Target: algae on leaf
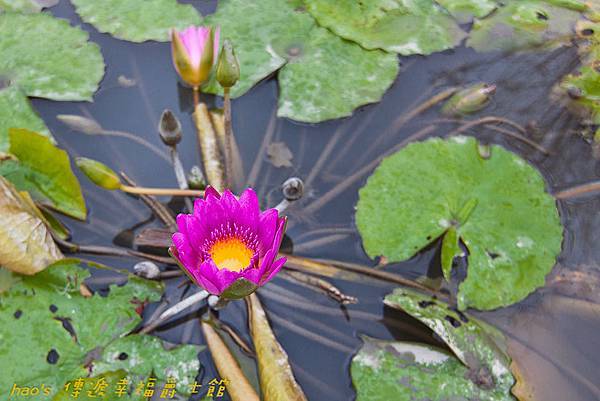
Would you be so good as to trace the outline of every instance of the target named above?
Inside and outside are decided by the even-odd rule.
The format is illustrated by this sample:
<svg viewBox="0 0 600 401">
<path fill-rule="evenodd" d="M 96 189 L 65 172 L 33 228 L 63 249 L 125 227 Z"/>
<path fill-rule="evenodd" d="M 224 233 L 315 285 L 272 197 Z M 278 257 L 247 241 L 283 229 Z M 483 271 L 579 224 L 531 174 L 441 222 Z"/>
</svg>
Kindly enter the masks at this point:
<svg viewBox="0 0 600 401">
<path fill-rule="evenodd" d="M 175 28 L 181 30 L 191 25 L 200 25 L 202 17 L 191 4 L 180 4 L 175 0 L 71 0 L 77 12 L 85 22 L 90 23 L 101 32 L 108 33 L 117 38 L 134 42 L 142 42 L 150 40 L 159 41 L 168 41 L 170 29 Z"/>
<path fill-rule="evenodd" d="M 320 25 L 332 30 L 336 34 L 344 38 L 355 42 L 367 49 L 380 49 L 405 55 L 418 54 L 426 55 L 458 46 L 466 34 L 448 12 L 432 0 L 366 0 L 358 2 L 353 0 L 307 0 L 308 9 Z"/>
<path fill-rule="evenodd" d="M 24 386 L 38 386 L 43 383 L 52 390 L 50 395 L 40 394 L 37 399 L 48 400 L 70 380 L 87 377 L 90 372 L 86 366 L 93 366 L 94 354 L 114 340 L 125 335 L 142 320 L 135 308 L 143 302 L 155 301 L 161 296 L 160 285 L 150 282 L 129 283 L 121 287 L 111 286 L 107 297 L 97 295 L 87 298 L 80 294 L 80 286 L 89 275 L 88 271 L 69 261 L 56 263 L 34 276 L 25 276 L 0 298 L 0 365 L 4 369 L 0 378 L 0 388 L 10 389 L 14 383 Z M 15 364 L 16 359 L 21 363 Z"/>
<path fill-rule="evenodd" d="M 78 219 L 85 219 L 87 211 L 82 192 L 78 181 L 71 169 L 69 158 L 66 152 L 53 145 L 49 138 L 24 129 L 9 129 L 10 144 L 9 153 L 14 156 L 17 160 L 10 158 L 6 160 L 0 161 L 0 175 L 8 179 L 21 191 L 28 191 L 34 199 L 49 203 L 55 209 L 65 214 Z"/>
<path fill-rule="evenodd" d="M 575 23 L 581 16 L 577 3 L 546 0 L 525 0 L 521 1 L 511 1 L 502 6 L 492 15 L 487 18 L 475 21 L 466 45 L 482 52 L 503 50 L 501 51 L 525 50 L 533 48 L 542 48 L 547 49 L 569 43 L 571 39 Z"/>
<path fill-rule="evenodd" d="M 442 350 L 428 345 L 405 342 L 386 341 L 363 337 L 364 345 L 353 359 L 351 365 L 352 380 L 357 393 L 356 401 L 376 401 L 387 400 L 402 401 L 425 400 L 436 401 L 459 400 L 515 401 L 510 392 L 510 387 L 498 386 L 491 388 L 474 383 L 469 377 L 469 370 L 450 354 Z"/>
<path fill-rule="evenodd" d="M 544 285 L 545 275 L 550 272 L 561 249 L 562 229 L 555 201 L 545 190 L 545 184 L 541 175 L 523 159 L 499 146 L 491 146 L 491 156 L 486 159 L 479 155 L 477 142 L 474 138 L 456 137 L 448 140 L 434 139 L 412 144 L 384 160 L 359 192 L 356 221 L 366 251 L 372 258 L 383 254 L 390 262 L 407 260 L 453 227 L 468 250 L 467 278 L 459 285 L 458 300 L 461 310 L 470 306 L 482 309 L 493 309 L 520 301 L 537 288 Z"/>
<path fill-rule="evenodd" d="M 37 132 L 40 134 L 51 138 L 51 135 L 43 120 L 38 116 L 31 106 L 26 96 L 18 87 L 12 85 L 0 90 L 0 152 L 7 152 L 9 148 L 9 128 L 22 128 Z"/>
<path fill-rule="evenodd" d="M 66 20 L 58 19 L 47 13 L 21 14 L 0 12 L 0 75 L 6 77 L 22 89 L 26 95 L 57 100 L 91 100 L 104 74 L 104 63 L 99 47 L 94 43 L 88 42 L 88 33 L 78 28 L 70 26 Z"/>
<path fill-rule="evenodd" d="M 351 115 L 354 109 L 362 105 L 379 101 L 384 93 L 391 85 L 398 73 L 399 68 L 396 56 L 379 50 L 366 51 L 356 44 L 342 39 L 323 28 L 316 28 L 311 31 L 310 37 L 300 50 L 298 55 L 290 60 L 279 73 L 279 82 L 280 90 L 278 116 L 304 122 L 317 122 Z"/>
</svg>

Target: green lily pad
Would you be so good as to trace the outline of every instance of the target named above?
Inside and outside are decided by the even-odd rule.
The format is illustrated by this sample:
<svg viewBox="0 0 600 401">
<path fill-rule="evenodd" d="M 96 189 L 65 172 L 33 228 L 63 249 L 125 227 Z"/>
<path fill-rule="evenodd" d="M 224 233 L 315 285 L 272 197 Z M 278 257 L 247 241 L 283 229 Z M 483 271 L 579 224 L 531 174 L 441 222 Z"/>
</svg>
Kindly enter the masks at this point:
<svg viewBox="0 0 600 401">
<path fill-rule="evenodd" d="M 119 369 L 127 371 L 129 375 L 144 380 L 153 372 L 153 377 L 164 383 L 170 377 L 175 379 L 177 392 L 181 394 L 190 395 L 190 387 L 199 371 L 200 365 L 197 355 L 203 347 L 192 345 L 180 345 L 167 350 L 159 338 L 145 335 L 132 335 L 118 339 L 106 347 L 101 357 L 94 364 L 93 375 Z"/>
<path fill-rule="evenodd" d="M 571 1 L 559 1 L 525 0 L 523 1 L 511 1 L 502 6 L 490 17 L 475 21 L 466 45 L 482 52 L 499 50 L 506 51 L 522 50 L 540 47 L 546 49 L 556 47 L 570 42 L 575 23 L 580 17 L 580 3 Z"/>
<path fill-rule="evenodd" d="M 477 140 L 466 137 L 456 137 L 449 140 L 434 139 L 412 144 L 384 160 L 360 191 L 355 220 L 366 251 L 372 258 L 383 254 L 391 262 L 407 260 L 453 227 L 469 251 L 467 277 L 459 286 L 458 299 L 460 310 L 470 306 L 482 309 L 493 309 L 520 301 L 537 288 L 544 285 L 545 275 L 549 273 L 561 248 L 562 228 L 555 201 L 545 190 L 545 184 L 541 175 L 523 159 L 499 146 L 491 146 L 489 159 L 479 156 Z"/>
<path fill-rule="evenodd" d="M 0 15 L 0 75 L 6 76 L 20 87 L 28 96 L 41 97 L 56 100 L 91 100 L 104 74 L 104 63 L 99 47 L 94 43 L 88 42 L 88 33 L 78 28 L 70 26 L 66 20 L 58 19 L 47 13 L 29 14 L 5 13 Z"/>
<path fill-rule="evenodd" d="M 455 47 L 465 38 L 466 34 L 457 24 L 450 14 L 433 1 L 429 0 L 412 0 L 408 1 L 388 0 L 366 0 L 358 2 L 353 0 L 307 0 L 308 9 L 321 26 L 328 28 L 341 37 L 355 42 L 367 49 L 380 49 L 405 55 L 418 54 L 425 55 Z"/>
<path fill-rule="evenodd" d="M 560 84 L 560 88 L 564 91 L 565 95 L 570 94 L 569 106 L 577 113 L 589 118 L 591 124 L 600 124 L 600 66 L 585 65 L 579 71 L 574 74 L 570 74 L 563 78 Z"/>
<path fill-rule="evenodd" d="M 175 0 L 71 0 L 77 12 L 85 22 L 90 23 L 101 32 L 108 33 L 117 38 L 134 42 L 142 42 L 150 40 L 159 41 L 168 41 L 170 29 L 175 28 L 181 30 L 191 25 L 199 25 L 202 21 L 202 17 L 192 5 L 180 4 Z"/>
<path fill-rule="evenodd" d="M 409 289 L 399 288 L 385 297 L 385 304 L 391 307 L 401 309 L 426 325 L 438 335 L 444 341 L 463 364 L 469 368 L 469 378 L 490 390 L 498 390 L 503 393 L 508 393 L 513 386 L 515 382 L 510 370 L 511 360 L 507 353 L 505 340 L 502 334 L 492 327 L 472 317 L 457 311 L 446 304 L 434 298 Z"/>
<path fill-rule="evenodd" d="M 50 203 L 52 207 L 61 212 L 78 219 L 85 219 L 87 211 L 79 183 L 71 169 L 69 158 L 66 152 L 54 146 L 48 138 L 31 131 L 20 129 L 9 129 L 10 145 L 9 152 L 19 160 L 8 159 L 0 162 L 0 174 L 13 183 L 20 191 L 29 191 L 33 198 Z"/>
<path fill-rule="evenodd" d="M 40 134 L 51 138 L 51 134 L 42 119 L 36 113 L 31 106 L 26 96 L 22 93 L 20 89 L 13 85 L 0 90 L 0 152 L 7 152 L 9 148 L 9 128 L 22 128 L 37 132 Z"/>
<path fill-rule="evenodd" d="M 490 389 L 474 383 L 469 377 L 469 370 L 449 353 L 431 346 L 406 342 L 385 341 L 364 337 L 364 345 L 353 359 L 351 366 L 351 375 L 357 394 L 356 401 L 379 401 L 386 400 L 403 401 L 424 400 L 433 401 L 464 400 L 508 401 L 516 400 L 510 395 L 509 389 L 497 387 Z"/>
<path fill-rule="evenodd" d="M 317 122 L 351 115 L 354 109 L 365 104 L 379 101 L 385 92 L 392 84 L 399 71 L 397 56 L 379 50 L 367 51 L 355 44 L 342 39 L 323 28 L 315 28 L 297 56 L 291 59 L 282 69 L 279 74 L 280 95 L 279 100 L 278 116 L 304 122 Z"/>
<path fill-rule="evenodd" d="M 473 17 L 482 18 L 490 14 L 498 5 L 495 1 L 491 0 L 437 0 L 435 1 L 447 10 L 461 23 L 472 22 Z"/>
<path fill-rule="evenodd" d="M 240 66 L 240 78 L 237 84 L 231 88 L 231 97 L 238 97 L 245 93 L 256 84 L 270 75 L 286 64 L 290 53 L 294 54 L 302 46 L 315 24 L 313 18 L 303 10 L 300 1 L 292 0 L 259 0 L 255 1 L 235 0 L 224 0 L 219 2 L 217 10 L 214 14 L 206 17 L 206 23 L 221 27 L 221 37 L 230 39 L 234 45 Z M 213 77 L 204 90 L 210 93 L 217 93 L 222 94 L 222 89 Z"/>
<path fill-rule="evenodd" d="M 229 38 L 234 44 L 241 68 L 239 81 L 232 89 L 232 96 L 241 96 L 258 82 L 280 69 L 279 76 L 280 95 L 278 115 L 305 122 L 316 122 L 350 115 L 356 107 L 378 101 L 393 82 L 398 72 L 398 64 L 395 56 L 379 51 L 368 51 L 353 43 L 344 40 L 317 26 L 300 1 L 294 0 L 279 1 L 275 0 L 263 0 L 252 2 L 241 0 L 227 0 L 220 3 L 216 13 L 206 18 L 208 23 L 221 26 L 222 37 Z M 222 90 L 213 78 L 203 89 L 210 93 L 221 94 Z"/>
<path fill-rule="evenodd" d="M 4 368 L 0 378 L 0 388 L 11 389 L 15 382 L 20 386 L 39 386 L 43 384 L 50 389 L 49 394 L 41 393 L 36 399 L 48 400 L 69 380 L 87 377 L 89 372 L 85 366 L 92 362 L 97 352 L 112 341 L 126 334 L 142 320 L 135 309 L 143 302 L 154 301 L 160 297 L 161 287 L 156 283 L 137 280 L 121 287 L 111 286 L 108 296 L 104 297 L 97 294 L 87 298 L 80 294 L 80 286 L 89 275 L 88 271 L 69 261 L 56 263 L 34 276 L 25 276 L 0 298 L 0 365 Z"/>
</svg>

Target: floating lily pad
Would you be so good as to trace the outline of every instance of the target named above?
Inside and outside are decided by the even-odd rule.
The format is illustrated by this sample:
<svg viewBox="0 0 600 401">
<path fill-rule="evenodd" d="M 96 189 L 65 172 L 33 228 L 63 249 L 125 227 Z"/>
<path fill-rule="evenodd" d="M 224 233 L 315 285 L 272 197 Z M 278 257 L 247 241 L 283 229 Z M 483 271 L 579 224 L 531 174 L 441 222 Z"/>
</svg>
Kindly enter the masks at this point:
<svg viewBox="0 0 600 401">
<path fill-rule="evenodd" d="M 366 251 L 372 258 L 383 254 L 391 262 L 406 260 L 437 239 L 453 226 L 469 252 L 467 277 L 459 286 L 458 300 L 461 310 L 471 306 L 481 309 L 493 309 L 520 301 L 537 288 L 544 285 L 544 278 L 550 271 L 561 248 L 562 228 L 554 199 L 546 192 L 543 177 L 524 160 L 499 146 L 490 146 L 491 156 L 486 159 L 479 155 L 477 142 L 474 138 L 456 137 L 449 140 L 434 139 L 412 144 L 384 160 L 359 192 L 360 198 L 357 206 L 356 221 Z"/>
<path fill-rule="evenodd" d="M 134 42 L 142 42 L 150 40 L 161 41 L 168 41 L 170 29 L 175 28 L 181 30 L 191 25 L 199 25 L 203 19 L 192 5 L 179 4 L 176 0 L 71 0 L 77 12 L 85 22 L 90 23 L 101 32 L 108 33 L 117 38 Z"/>
<path fill-rule="evenodd" d="M 469 370 L 449 353 L 431 346 L 406 342 L 385 341 L 364 337 L 364 345 L 353 359 L 351 366 L 351 375 L 357 394 L 356 401 L 376 401 L 387 400 L 402 401 L 425 400 L 433 401 L 462 400 L 510 401 L 516 400 L 510 395 L 509 389 L 497 387 L 490 389 L 474 383 L 469 377 Z"/>
<path fill-rule="evenodd" d="M 405 55 L 418 54 L 425 55 L 455 47 L 465 38 L 466 34 L 457 24 L 450 14 L 433 1 L 429 0 L 400 1 L 376 0 L 366 0 L 358 2 L 353 0 L 307 0 L 308 9 L 321 26 L 328 28 L 341 37 L 355 42 L 367 49 L 380 49 Z"/>
<path fill-rule="evenodd" d="M 478 51 L 494 51 L 498 50 L 507 51 L 541 48 L 547 49 L 568 43 L 571 39 L 575 23 L 581 16 L 581 3 L 569 1 L 524 0 L 507 2 L 502 6 L 490 17 L 480 20 L 476 20 L 466 44 Z"/>
<path fill-rule="evenodd" d="M 0 174 L 13 183 L 20 191 L 29 191 L 33 198 L 45 202 L 49 202 L 53 208 L 67 215 L 80 219 L 85 219 L 87 211 L 79 183 L 72 171 L 67 153 L 53 145 L 49 138 L 24 129 L 9 129 L 10 146 L 9 151 L 17 160 L 9 159 L 0 162 Z"/>
<path fill-rule="evenodd" d="M 495 1 L 491 0 L 437 0 L 435 1 L 447 10 L 461 23 L 466 23 L 472 21 L 473 17 L 481 18 L 486 16 L 496 9 L 498 5 Z"/>
<path fill-rule="evenodd" d="M 502 334 L 487 324 L 451 308 L 446 304 L 436 299 L 409 289 L 400 288 L 385 297 L 385 304 L 391 307 L 401 309 L 426 325 L 438 335 L 449 347 L 462 363 L 469 368 L 469 378 L 489 390 L 495 390 L 505 393 L 509 393 L 515 381 L 510 371 L 511 360 L 507 353 L 505 340 Z"/>
<path fill-rule="evenodd" d="M 101 357 L 94 364 L 93 375 L 119 369 L 127 371 L 131 375 L 143 380 L 147 378 L 152 372 L 159 381 L 165 382 L 170 377 L 175 379 L 178 393 L 190 395 L 190 387 L 199 371 L 200 365 L 197 355 L 203 347 L 192 345 L 182 345 L 166 349 L 163 343 L 159 338 L 145 335 L 131 335 L 112 342 L 105 348 Z"/>
<path fill-rule="evenodd" d="M 131 277 L 129 283 L 121 287 L 111 286 L 108 296 L 104 297 L 97 295 L 87 298 L 81 295 L 80 286 L 89 275 L 88 271 L 71 262 L 60 262 L 33 276 L 25 276 L 0 298 L 0 364 L 3 370 L 0 380 L 0 388 L 9 389 L 16 383 L 22 386 L 39 386 L 43 384 L 51 389 L 50 394 L 41 393 L 36 399 L 48 400 L 69 380 L 88 377 L 89 371 L 84 365 L 93 362 L 95 353 L 114 340 L 126 334 L 142 320 L 135 309 L 144 302 L 157 300 L 161 295 L 160 285 Z"/>
<path fill-rule="evenodd" d="M 91 100 L 104 74 L 104 62 L 98 46 L 88 41 L 88 33 L 78 28 L 70 26 L 68 22 L 45 13 L 32 14 L 0 13 L 0 74 L 7 77 L 16 84 L 29 96 L 41 97 L 57 100 Z"/>
<path fill-rule="evenodd" d="M 233 97 L 241 96 L 257 83 L 272 74 L 285 64 L 289 55 L 300 51 L 310 32 L 315 25 L 313 18 L 302 8 L 300 1 L 288 0 L 259 0 L 255 1 L 237 0 L 225 0 L 219 2 L 216 13 L 205 18 L 207 23 L 221 27 L 221 37 L 230 39 L 235 47 L 235 51 L 240 63 L 240 81 L 230 90 Z M 217 82 L 213 79 L 205 90 L 211 93 L 223 93 Z"/>
<path fill-rule="evenodd" d="M 575 112 L 588 118 L 592 124 L 600 124 L 600 63 L 596 66 L 590 65 L 583 66 L 579 71 L 574 74 L 570 74 L 562 79 L 560 86 L 569 98 L 569 105 Z"/>
<path fill-rule="evenodd" d="M 44 8 L 52 7 L 57 4 L 59 0 L 0 0 L 0 11 L 14 11 L 26 13 L 33 13 L 40 12 Z"/>
<path fill-rule="evenodd" d="M 220 3 L 217 12 L 207 18 L 208 23 L 221 26 L 222 36 L 232 40 L 241 65 L 240 80 L 232 89 L 232 96 L 240 96 L 261 80 L 281 68 L 279 75 L 280 96 L 278 115 L 299 121 L 314 122 L 347 116 L 358 106 L 378 101 L 393 82 L 398 72 L 398 65 L 395 56 L 379 51 L 368 51 L 353 43 L 345 41 L 326 30 L 316 26 L 314 20 L 306 11 L 301 2 L 292 0 L 288 1 L 264 0 L 249 2 L 241 0 L 228 0 Z M 221 89 L 213 79 L 204 90 L 213 93 L 221 93 Z"/>
<path fill-rule="evenodd" d="M 55 243 L 50 233 L 30 203 L 26 196 L 19 193 L 7 180 L 0 176 L 0 244 L 0 265 L 12 271 L 24 274 L 31 275 L 40 271 L 63 257 Z"/>
<path fill-rule="evenodd" d="M 0 152 L 7 152 L 9 148 L 9 128 L 22 128 L 34 131 L 44 136 L 51 137 L 51 135 L 42 119 L 38 116 L 32 108 L 26 96 L 16 86 L 12 85 L 0 90 Z"/>
<path fill-rule="evenodd" d="M 396 56 L 379 50 L 366 51 L 356 44 L 344 40 L 321 28 L 316 28 L 311 32 L 310 39 L 305 43 L 297 57 L 291 59 L 279 73 L 280 96 L 279 101 L 278 116 L 305 122 L 317 122 L 351 115 L 354 109 L 365 104 L 379 101 L 385 92 L 390 87 L 398 73 L 399 68 Z"/>
</svg>

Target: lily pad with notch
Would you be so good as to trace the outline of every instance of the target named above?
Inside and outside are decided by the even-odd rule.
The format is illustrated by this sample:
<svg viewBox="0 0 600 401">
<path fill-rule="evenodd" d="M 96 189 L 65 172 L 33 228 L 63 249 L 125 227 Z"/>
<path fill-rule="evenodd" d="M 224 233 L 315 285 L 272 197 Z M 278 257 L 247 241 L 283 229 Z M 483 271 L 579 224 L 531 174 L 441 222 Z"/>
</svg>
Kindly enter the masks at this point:
<svg viewBox="0 0 600 401">
<path fill-rule="evenodd" d="M 546 192 L 543 176 L 523 159 L 499 146 L 491 146 L 489 157 L 485 158 L 479 154 L 478 143 L 474 138 L 456 137 L 446 140 L 436 138 L 411 144 L 384 160 L 360 190 L 356 216 L 356 223 L 366 251 L 370 257 L 385 256 L 391 263 L 408 259 L 453 228 L 468 251 L 467 277 L 458 287 L 458 308 L 493 309 L 520 301 L 537 288 L 544 285 L 545 276 L 550 272 L 561 249 L 563 231 L 554 198 Z M 451 254 L 458 254 L 454 245 Z"/>
</svg>

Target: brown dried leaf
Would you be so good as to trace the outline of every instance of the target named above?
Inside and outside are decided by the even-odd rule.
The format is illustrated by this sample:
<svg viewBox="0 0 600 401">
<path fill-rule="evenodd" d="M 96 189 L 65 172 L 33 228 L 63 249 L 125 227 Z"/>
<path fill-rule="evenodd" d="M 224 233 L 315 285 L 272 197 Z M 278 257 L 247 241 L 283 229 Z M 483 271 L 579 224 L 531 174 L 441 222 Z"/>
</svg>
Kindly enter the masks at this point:
<svg viewBox="0 0 600 401">
<path fill-rule="evenodd" d="M 293 154 L 284 142 L 273 142 L 268 145 L 267 153 L 269 160 L 273 166 L 277 168 L 284 167 L 292 167 Z"/>
</svg>

